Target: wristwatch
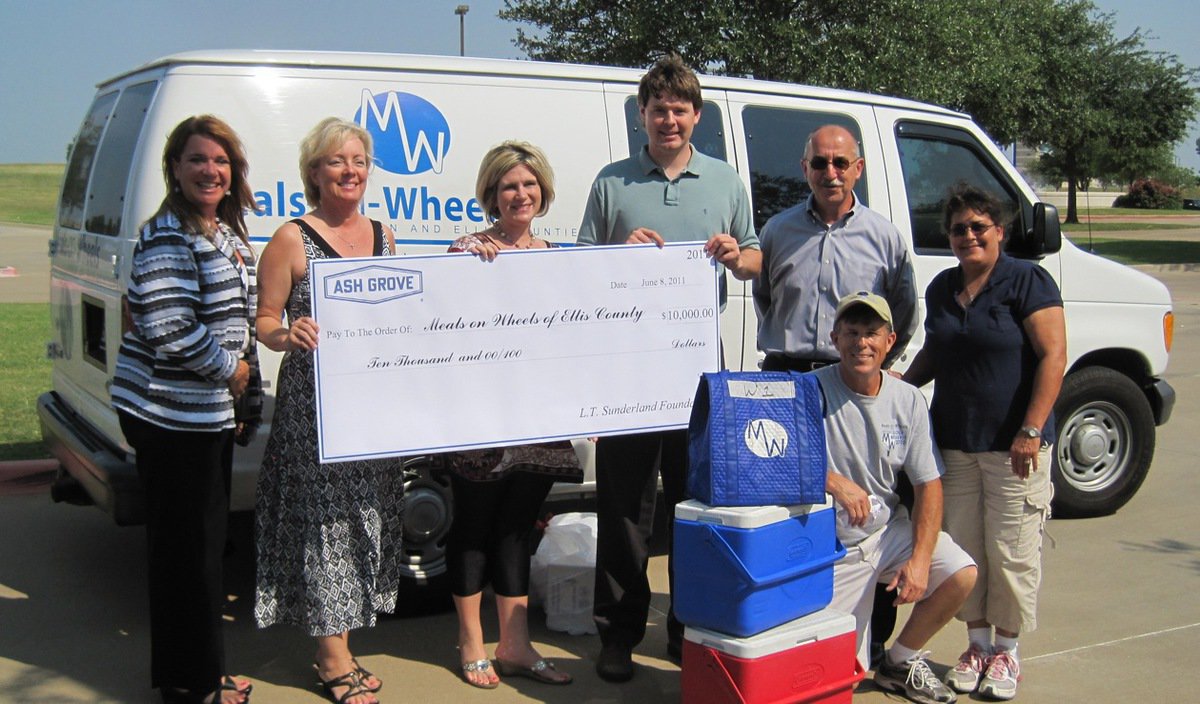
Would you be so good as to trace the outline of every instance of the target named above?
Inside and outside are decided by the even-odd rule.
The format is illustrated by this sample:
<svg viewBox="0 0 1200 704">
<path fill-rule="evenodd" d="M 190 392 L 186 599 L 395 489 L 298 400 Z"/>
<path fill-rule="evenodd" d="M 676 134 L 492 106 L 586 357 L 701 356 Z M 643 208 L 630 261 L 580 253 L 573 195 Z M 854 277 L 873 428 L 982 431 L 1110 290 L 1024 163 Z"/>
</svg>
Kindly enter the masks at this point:
<svg viewBox="0 0 1200 704">
<path fill-rule="evenodd" d="M 1018 431 L 1018 435 L 1032 439 L 1037 439 L 1041 437 L 1041 433 L 1040 429 L 1034 426 L 1024 426 Z"/>
</svg>

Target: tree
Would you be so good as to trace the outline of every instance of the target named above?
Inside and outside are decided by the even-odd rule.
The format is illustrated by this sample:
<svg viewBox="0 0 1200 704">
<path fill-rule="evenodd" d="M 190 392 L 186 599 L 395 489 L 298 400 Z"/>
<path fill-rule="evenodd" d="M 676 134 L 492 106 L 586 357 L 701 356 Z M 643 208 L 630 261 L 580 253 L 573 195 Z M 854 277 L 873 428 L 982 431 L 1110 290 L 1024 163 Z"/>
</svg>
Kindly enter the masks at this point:
<svg viewBox="0 0 1200 704">
<path fill-rule="evenodd" d="M 1181 138 L 1196 105 L 1196 93 L 1188 84 L 1198 75 L 1169 55 L 1146 51 L 1141 31 L 1123 39 L 1115 38 L 1111 15 L 1097 15 L 1089 0 L 704 0 L 660 0 L 654 4 L 623 0 L 506 0 L 501 18 L 538 25 L 538 35 L 518 30 L 516 44 L 535 59 L 643 67 L 665 52 L 676 51 L 705 72 L 844 88 L 931 102 L 967 112 L 999 143 L 1020 142 L 1048 147 L 1043 166 L 1068 181 L 1068 221 L 1077 220 L 1075 189 L 1089 178 L 1121 174 L 1127 179 L 1133 165 Z"/>
<path fill-rule="evenodd" d="M 1010 141 L 1020 133 L 1016 109 L 1023 82 L 1034 77 L 1035 65 L 1024 51 L 1011 51 L 1024 32 L 1010 16 L 1034 11 L 1051 0 L 759 0 L 663 0 L 652 4 L 621 0 L 507 0 L 501 18 L 537 25 L 541 31 L 535 35 L 518 28 L 516 44 L 534 59 L 644 68 L 665 52 L 678 51 L 690 64 L 710 73 L 818 85 L 906 97 L 969 111 L 997 140 Z"/>
<path fill-rule="evenodd" d="M 1038 54 L 1041 76 L 1021 110 L 1028 123 L 1021 141 L 1048 146 L 1041 165 L 1044 170 L 1060 173 L 1068 185 L 1067 222 L 1078 222 L 1077 189 L 1090 178 L 1116 176 L 1128 183 L 1162 163 L 1165 148 L 1182 138 L 1196 107 L 1196 94 L 1189 84 L 1197 74 L 1171 56 L 1146 50 L 1140 31 L 1122 39 L 1114 36 L 1112 15 L 1093 16 L 1094 6 L 1083 0 L 1069 0 L 1054 3 L 1050 11 L 1051 22 L 1032 28 L 1042 49 Z"/>
</svg>

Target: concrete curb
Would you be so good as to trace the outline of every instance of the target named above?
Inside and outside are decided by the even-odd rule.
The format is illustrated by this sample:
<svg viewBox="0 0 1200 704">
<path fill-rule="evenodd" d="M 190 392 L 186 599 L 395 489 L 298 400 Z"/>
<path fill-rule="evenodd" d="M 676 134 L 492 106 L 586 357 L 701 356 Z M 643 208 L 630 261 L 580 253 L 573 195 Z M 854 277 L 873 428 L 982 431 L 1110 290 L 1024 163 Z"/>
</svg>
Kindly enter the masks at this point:
<svg viewBox="0 0 1200 704">
<path fill-rule="evenodd" d="M 59 468 L 59 461 L 52 459 L 39 459 L 37 460 L 19 460 L 0 462 L 0 482 L 9 481 L 26 476 L 48 472 L 55 471 Z"/>
</svg>

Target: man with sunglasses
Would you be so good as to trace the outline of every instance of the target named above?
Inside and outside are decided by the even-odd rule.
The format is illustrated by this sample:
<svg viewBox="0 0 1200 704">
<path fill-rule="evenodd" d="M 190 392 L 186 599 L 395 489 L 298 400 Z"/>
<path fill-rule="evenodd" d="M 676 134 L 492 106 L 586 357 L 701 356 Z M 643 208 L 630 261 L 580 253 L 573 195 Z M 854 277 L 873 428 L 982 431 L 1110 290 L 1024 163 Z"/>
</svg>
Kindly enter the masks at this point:
<svg viewBox="0 0 1200 704">
<path fill-rule="evenodd" d="M 579 245 L 641 244 L 706 240 L 706 250 L 722 272 L 725 266 L 740 280 L 751 280 L 759 271 L 760 256 L 748 197 L 738 173 L 728 163 L 703 154 L 691 144 L 691 136 L 700 119 L 702 102 L 699 80 L 677 55 L 658 60 L 639 83 L 638 106 L 649 144 L 635 155 L 604 167 L 594 179 L 577 240 Z M 667 512 L 684 498 L 688 458 L 686 429 L 600 438 L 596 448 L 597 515 L 598 525 L 596 579 L 593 611 L 602 646 L 595 668 L 601 679 L 623 683 L 635 675 L 631 652 L 644 638 L 651 594 L 647 570 L 659 475 Z M 682 648 L 683 626 L 667 609 L 668 654 L 678 660 Z M 668 555 L 669 581 L 674 578 Z M 722 285 L 720 303 L 725 304 L 725 291 Z M 668 520 L 668 542 L 673 521 Z"/>
<path fill-rule="evenodd" d="M 882 363 L 888 369 L 905 349 L 917 326 L 917 296 L 909 252 L 895 225 L 857 200 L 853 190 L 865 167 L 854 134 L 840 125 L 823 125 L 812 132 L 806 141 L 803 168 L 812 193 L 805 201 L 770 218 L 761 231 L 762 267 L 752 291 L 759 319 L 758 346 L 765 354 L 764 371 L 792 370 L 806 372 L 837 362 L 838 354 L 830 340 L 839 297 L 862 290 L 883 296 L 893 313 L 896 342 Z M 890 593 L 878 588 L 870 648 L 872 662 L 879 659 L 896 623 L 896 610 Z M 901 476 L 898 492 L 906 506 L 912 504 L 912 490 L 906 476 Z"/>
<path fill-rule="evenodd" d="M 761 232 L 762 266 L 752 290 L 759 318 L 758 347 L 766 354 L 763 370 L 793 370 L 806 372 L 838 361 L 837 351 L 830 342 L 837 304 L 840 297 L 862 289 L 884 297 L 894 314 L 897 341 L 883 364 L 886 369 L 900 356 L 915 331 L 917 295 L 908 248 L 894 224 L 858 201 L 853 190 L 865 166 L 853 133 L 840 125 L 825 125 L 812 132 L 807 140 L 802 166 L 812 193 L 805 201 L 770 218 Z"/>
</svg>

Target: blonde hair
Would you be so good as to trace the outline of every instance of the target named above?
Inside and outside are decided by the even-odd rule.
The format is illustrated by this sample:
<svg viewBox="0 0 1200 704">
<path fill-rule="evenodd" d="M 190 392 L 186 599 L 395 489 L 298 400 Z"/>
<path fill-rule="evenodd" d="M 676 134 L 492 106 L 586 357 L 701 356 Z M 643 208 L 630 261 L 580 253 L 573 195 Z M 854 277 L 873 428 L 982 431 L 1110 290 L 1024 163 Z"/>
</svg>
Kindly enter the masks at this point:
<svg viewBox="0 0 1200 704">
<path fill-rule="evenodd" d="M 363 145 L 369 162 L 373 162 L 373 142 L 369 132 L 357 124 L 337 117 L 328 117 L 319 122 L 301 141 L 300 148 L 299 166 L 307 202 L 314 208 L 320 206 L 320 191 L 311 174 L 312 169 L 317 166 L 322 157 L 334 151 L 346 142 L 353 138 L 359 139 Z"/>
<path fill-rule="evenodd" d="M 537 147 L 527 142 L 508 140 L 494 147 L 486 153 L 481 162 L 476 182 L 476 197 L 486 216 L 491 221 L 498 220 L 497 189 L 500 179 L 515 166 L 524 165 L 531 171 L 537 180 L 541 193 L 541 206 L 536 215 L 540 216 L 546 213 L 555 196 L 553 171 L 544 153 Z"/>
</svg>

